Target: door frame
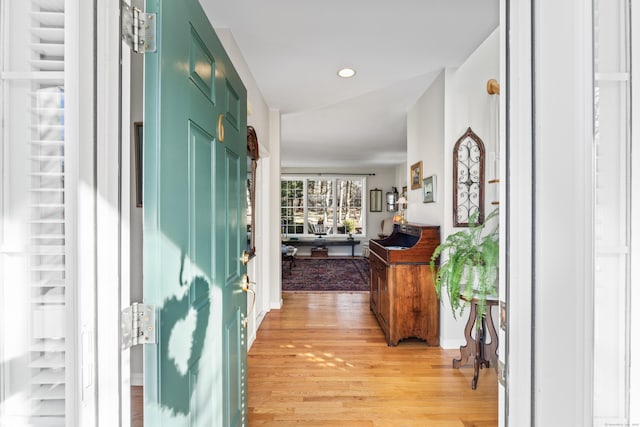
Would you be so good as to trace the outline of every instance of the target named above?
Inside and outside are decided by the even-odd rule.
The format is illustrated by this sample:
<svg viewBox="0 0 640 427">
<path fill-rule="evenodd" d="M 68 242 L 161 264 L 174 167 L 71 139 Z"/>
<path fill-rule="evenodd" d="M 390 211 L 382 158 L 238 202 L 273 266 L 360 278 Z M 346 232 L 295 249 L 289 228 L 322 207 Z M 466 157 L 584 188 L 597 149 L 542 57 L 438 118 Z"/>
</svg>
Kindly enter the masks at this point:
<svg viewBox="0 0 640 427">
<path fill-rule="evenodd" d="M 532 334 L 523 331 L 531 331 L 533 323 L 533 273 L 533 196 L 533 139 L 532 117 L 533 105 L 532 88 L 533 84 L 532 67 L 532 3 L 513 0 L 501 0 L 501 42 L 504 46 L 501 50 L 501 80 L 505 82 L 504 101 L 504 120 L 501 116 L 501 123 L 505 123 L 505 137 L 500 139 L 501 171 L 500 202 L 504 201 L 505 209 L 500 218 L 500 252 L 504 255 L 501 260 L 499 293 L 506 303 L 506 331 L 500 330 L 500 358 L 505 364 L 506 385 L 499 384 L 499 423 L 500 427 L 520 425 L 527 420 L 531 420 L 533 397 L 532 391 L 533 347 Z"/>
<path fill-rule="evenodd" d="M 121 107 L 129 105 L 128 92 L 124 90 L 122 76 L 128 73 L 120 70 L 119 2 L 96 2 L 96 189 L 97 193 L 96 208 L 97 233 L 96 252 L 97 309 L 96 313 L 97 327 L 97 422 L 101 425 L 128 425 L 129 419 L 118 415 L 129 411 L 126 386 L 115 373 L 123 371 L 123 361 L 119 345 L 119 316 L 122 297 L 128 294 L 128 274 L 124 275 L 125 263 L 122 242 L 129 242 L 121 232 L 128 232 L 128 224 L 123 224 L 120 212 L 128 212 L 121 203 L 125 199 L 120 191 L 130 177 L 122 175 L 120 150 L 129 134 L 122 131 L 121 124 L 129 121 L 120 119 Z M 509 132 L 511 140 L 520 143 L 511 145 L 509 179 L 504 179 L 506 195 L 510 199 L 508 219 L 510 230 L 533 230 L 533 197 L 520 189 L 533 191 L 532 124 L 532 29 L 535 11 L 531 6 L 509 1 L 509 14 L 511 26 L 510 50 L 512 74 L 520 76 L 509 89 L 509 96 L 518 101 L 517 111 L 521 112 L 518 117 L 510 116 Z M 532 420 L 534 407 L 533 378 L 530 374 L 534 365 L 534 344 L 544 348 L 543 343 L 535 343 L 531 334 L 516 334 L 515 331 L 529 331 L 534 324 L 533 313 L 534 266 L 531 262 L 534 248 L 533 236 L 524 234 L 523 239 L 510 238 L 507 247 L 510 252 L 508 283 L 523 282 L 529 286 L 510 287 L 508 299 L 509 325 L 508 374 L 509 398 L 500 414 L 501 422 L 508 416 L 515 426 L 519 420 Z M 588 386 L 585 393 L 576 399 L 583 401 L 582 413 L 588 412 Z M 281 303 L 279 294 L 275 293 L 270 296 L 270 307 L 278 307 Z M 580 314 L 587 325 L 593 320 L 593 313 L 586 310 Z M 591 367 L 582 365 L 575 372 L 587 373 Z M 579 15 L 576 20 L 584 22 L 588 17 Z M 584 336 L 589 332 L 586 327 L 578 333 Z M 123 97 L 112 88 L 122 88 Z"/>
<path fill-rule="evenodd" d="M 96 162 L 95 166 L 96 188 L 96 299 L 99 303 L 96 310 L 97 333 L 96 337 L 97 387 L 97 403 L 96 426 L 130 426 L 130 379 L 128 350 L 123 353 L 120 349 L 120 314 L 122 306 L 129 303 L 129 182 L 130 170 L 120 166 L 129 164 L 129 151 L 121 148 L 130 146 L 129 115 L 129 72 L 130 62 L 124 53 L 120 36 L 120 2 L 95 2 L 96 47 Z"/>
<path fill-rule="evenodd" d="M 508 82 L 508 160 L 505 183 L 507 190 L 507 297 L 507 401 L 500 414 L 508 425 L 589 425 L 592 420 L 593 394 L 593 269 L 584 267 L 593 265 L 593 157 L 591 141 L 593 119 L 592 42 L 591 38 L 592 16 L 591 2 L 572 0 L 561 4 L 547 0 L 538 0 L 525 4 L 512 0 L 506 0 L 509 21 L 508 72 L 514 78 Z M 558 251 L 562 251 L 562 269 L 558 264 Z M 556 179 L 560 172 L 569 179 Z"/>
</svg>

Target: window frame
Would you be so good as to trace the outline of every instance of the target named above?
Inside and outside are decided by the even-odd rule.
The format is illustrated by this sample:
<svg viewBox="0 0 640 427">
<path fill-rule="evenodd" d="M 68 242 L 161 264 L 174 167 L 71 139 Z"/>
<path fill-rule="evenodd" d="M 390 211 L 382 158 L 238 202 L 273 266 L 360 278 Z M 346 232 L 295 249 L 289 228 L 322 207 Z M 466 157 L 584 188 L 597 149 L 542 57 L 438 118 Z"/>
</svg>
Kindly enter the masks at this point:
<svg viewBox="0 0 640 427">
<path fill-rule="evenodd" d="M 338 207 L 336 206 L 337 198 L 337 183 L 340 181 L 355 181 L 361 183 L 361 200 L 360 204 L 361 216 L 361 223 L 360 232 L 355 232 L 351 234 L 356 237 L 362 237 L 366 236 L 367 222 L 367 213 L 366 209 L 368 201 L 367 186 L 367 180 L 365 176 L 361 176 L 345 174 L 339 174 L 327 176 L 314 174 L 294 174 L 290 175 L 281 175 L 280 181 L 281 183 L 280 190 L 282 195 L 282 181 L 303 181 L 303 233 L 289 233 L 282 221 L 282 210 L 289 207 L 282 204 L 282 197 L 280 203 L 280 216 L 281 230 L 283 235 L 300 237 L 315 237 L 315 233 L 309 232 L 309 220 L 308 185 L 310 180 L 322 180 L 331 181 L 332 206 L 329 208 L 333 210 L 334 217 L 337 217 Z M 339 223 L 335 221 L 332 231 L 325 236 L 327 238 L 346 237 L 348 233 L 338 233 Z"/>
</svg>

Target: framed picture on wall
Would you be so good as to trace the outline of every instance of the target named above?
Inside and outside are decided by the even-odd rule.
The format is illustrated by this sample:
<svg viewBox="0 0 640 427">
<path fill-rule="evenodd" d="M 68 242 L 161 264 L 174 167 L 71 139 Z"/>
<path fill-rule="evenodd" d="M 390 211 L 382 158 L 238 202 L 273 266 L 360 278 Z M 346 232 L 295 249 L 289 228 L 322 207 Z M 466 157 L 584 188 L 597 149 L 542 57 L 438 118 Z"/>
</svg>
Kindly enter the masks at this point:
<svg viewBox="0 0 640 427">
<path fill-rule="evenodd" d="M 436 176 L 432 175 L 424 179 L 422 187 L 423 189 L 423 203 L 431 203 L 436 201 Z"/>
<path fill-rule="evenodd" d="M 411 166 L 410 171 L 411 189 L 418 189 L 421 187 L 422 179 L 422 161 L 419 161 Z"/>
</svg>

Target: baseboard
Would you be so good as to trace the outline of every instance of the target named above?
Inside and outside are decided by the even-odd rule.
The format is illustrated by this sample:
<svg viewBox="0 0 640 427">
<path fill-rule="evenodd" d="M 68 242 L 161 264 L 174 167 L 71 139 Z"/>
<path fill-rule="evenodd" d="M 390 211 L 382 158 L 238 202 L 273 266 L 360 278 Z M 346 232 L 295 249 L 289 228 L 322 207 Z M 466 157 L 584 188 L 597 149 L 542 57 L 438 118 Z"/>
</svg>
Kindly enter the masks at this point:
<svg viewBox="0 0 640 427">
<path fill-rule="evenodd" d="M 280 298 L 278 303 L 276 304 L 271 304 L 270 309 L 270 310 L 273 309 L 280 310 L 282 308 L 283 304 L 283 300 L 284 299 Z"/>
<path fill-rule="evenodd" d="M 143 386 L 144 384 L 144 375 L 141 373 L 132 373 L 130 379 L 132 387 L 133 386 Z"/>
<path fill-rule="evenodd" d="M 247 350 L 249 350 L 256 339 L 257 337 L 257 332 L 261 326 L 262 322 L 266 316 L 267 312 L 263 311 L 258 314 L 258 315 L 255 321 L 255 327 L 253 332 L 251 336 L 249 337 L 247 346 Z"/>
<path fill-rule="evenodd" d="M 461 345 L 462 346 L 466 345 L 466 341 L 463 339 L 442 339 L 441 337 L 440 342 L 440 347 L 447 350 L 452 349 L 459 349 Z"/>
<path fill-rule="evenodd" d="M 264 319 L 266 317 L 267 311 L 263 311 L 259 313 L 256 319 L 256 330 L 258 330 Z"/>
</svg>

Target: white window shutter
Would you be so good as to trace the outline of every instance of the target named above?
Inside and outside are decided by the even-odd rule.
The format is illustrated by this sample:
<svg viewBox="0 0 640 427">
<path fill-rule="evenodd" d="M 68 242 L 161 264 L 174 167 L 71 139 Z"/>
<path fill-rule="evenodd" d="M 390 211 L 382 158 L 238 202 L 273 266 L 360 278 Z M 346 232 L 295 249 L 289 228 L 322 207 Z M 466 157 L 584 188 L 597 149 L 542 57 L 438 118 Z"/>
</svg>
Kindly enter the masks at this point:
<svg viewBox="0 0 640 427">
<path fill-rule="evenodd" d="M 3 404 L 0 408 L 0 425 L 68 425 L 67 403 L 73 400 L 74 386 L 69 356 L 75 352 L 74 333 L 70 331 L 74 286 L 68 279 L 66 224 L 68 205 L 66 195 L 65 164 L 65 0 L 1 1 L 3 14 L 1 26 L 3 30 L 2 50 L 3 126 L 2 138 L 4 171 L 2 187 L 3 199 L 1 242 L 4 248 L 17 248 L 10 254 L 6 250 L 2 255 L 2 266 L 11 265 L 9 269 L 3 268 L 1 280 L 2 296 L 13 295 L 10 301 L 2 297 L 3 316 L 1 326 L 4 338 L 0 342 L 0 353 L 3 363 L 3 378 L 11 378 L 4 385 Z M 20 333 L 7 333 L 11 328 L 19 328 L 24 338 L 17 339 Z M 15 323 L 11 321 L 14 316 L 21 320 Z M 21 173 L 24 180 L 18 184 Z"/>
</svg>

